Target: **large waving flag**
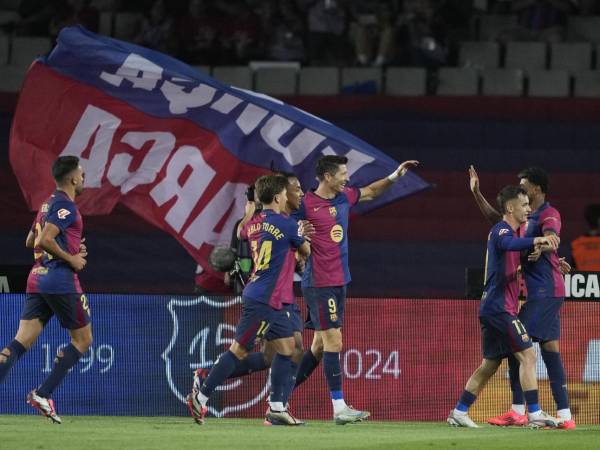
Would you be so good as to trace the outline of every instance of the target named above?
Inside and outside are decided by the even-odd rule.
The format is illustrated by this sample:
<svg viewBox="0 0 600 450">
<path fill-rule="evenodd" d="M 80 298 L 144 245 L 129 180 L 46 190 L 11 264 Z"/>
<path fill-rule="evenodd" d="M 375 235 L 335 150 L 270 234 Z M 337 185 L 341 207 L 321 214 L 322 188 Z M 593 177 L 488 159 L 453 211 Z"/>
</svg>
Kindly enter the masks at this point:
<svg viewBox="0 0 600 450">
<path fill-rule="evenodd" d="M 352 185 L 362 186 L 389 174 L 399 166 L 397 162 L 361 140 L 325 121 L 267 96 L 225 85 L 175 59 L 154 51 L 92 33 L 80 27 L 69 27 L 60 32 L 57 46 L 49 56 L 35 61 L 26 76 L 13 122 L 10 143 L 10 161 L 30 208 L 35 210 L 54 188 L 49 166 L 58 155 L 79 155 L 85 174 L 86 191 L 77 202 L 84 214 L 107 214 L 120 201 L 146 220 L 174 235 L 204 268 L 212 246 L 228 243 L 234 223 L 243 215 L 246 189 L 259 175 L 270 172 L 270 167 L 297 173 L 305 188 L 314 185 L 314 163 L 323 154 L 347 155 Z M 410 172 L 379 199 L 359 206 L 360 213 L 426 188 L 429 184 Z"/>
</svg>

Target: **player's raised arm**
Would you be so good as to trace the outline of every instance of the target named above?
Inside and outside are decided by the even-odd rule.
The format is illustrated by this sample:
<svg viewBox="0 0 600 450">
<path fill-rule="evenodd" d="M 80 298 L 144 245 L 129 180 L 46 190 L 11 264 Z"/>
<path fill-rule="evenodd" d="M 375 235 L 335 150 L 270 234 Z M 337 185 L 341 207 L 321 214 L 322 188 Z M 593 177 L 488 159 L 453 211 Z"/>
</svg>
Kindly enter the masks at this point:
<svg viewBox="0 0 600 450">
<path fill-rule="evenodd" d="M 39 244 L 43 250 L 50 254 L 54 257 L 59 258 L 65 261 L 76 271 L 80 271 L 85 267 L 86 263 L 84 256 L 80 253 L 73 255 L 63 250 L 58 244 L 55 239 L 60 232 L 60 228 L 53 224 L 54 223 L 47 222 L 41 232 Z"/>
<path fill-rule="evenodd" d="M 487 201 L 480 191 L 479 186 L 479 180 L 478 175 L 473 165 L 469 167 L 470 188 L 471 192 L 472 192 L 476 202 L 483 215 L 493 224 L 496 223 L 502 219 L 502 215 Z"/>
<path fill-rule="evenodd" d="M 245 206 L 245 214 L 244 216 L 238 225 L 236 234 L 238 239 L 242 238 L 241 237 L 241 232 L 243 228 L 253 216 L 256 210 L 256 203 L 253 201 L 247 201 L 246 205 Z"/>
<path fill-rule="evenodd" d="M 35 245 L 35 234 L 30 230 L 26 238 L 25 245 L 28 248 L 33 249 Z"/>
<path fill-rule="evenodd" d="M 419 161 L 413 160 L 407 160 L 401 164 L 394 172 L 387 177 L 374 182 L 367 186 L 360 188 L 360 202 L 372 200 L 378 197 L 396 182 L 400 177 L 404 176 L 409 169 L 419 165 Z"/>
</svg>

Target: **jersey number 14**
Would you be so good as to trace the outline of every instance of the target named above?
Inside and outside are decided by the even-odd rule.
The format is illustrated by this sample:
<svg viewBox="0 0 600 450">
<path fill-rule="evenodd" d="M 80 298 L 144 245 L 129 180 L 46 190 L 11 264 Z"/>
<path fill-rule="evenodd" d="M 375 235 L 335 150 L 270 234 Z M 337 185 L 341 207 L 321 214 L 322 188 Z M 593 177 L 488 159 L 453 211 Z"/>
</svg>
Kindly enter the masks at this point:
<svg viewBox="0 0 600 450">
<path fill-rule="evenodd" d="M 251 248 L 255 265 L 257 271 L 268 269 L 272 251 L 272 241 L 267 240 L 263 242 L 259 250 L 258 241 L 254 240 L 251 240 Z"/>
</svg>

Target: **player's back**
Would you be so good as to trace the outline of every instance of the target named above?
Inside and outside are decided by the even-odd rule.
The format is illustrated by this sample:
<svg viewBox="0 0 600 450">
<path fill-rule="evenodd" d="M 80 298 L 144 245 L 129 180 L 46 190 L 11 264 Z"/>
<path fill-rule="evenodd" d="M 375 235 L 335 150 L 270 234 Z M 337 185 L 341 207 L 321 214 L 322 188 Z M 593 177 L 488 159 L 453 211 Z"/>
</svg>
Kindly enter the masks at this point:
<svg viewBox="0 0 600 450">
<path fill-rule="evenodd" d="M 359 201 L 360 193 L 359 189 L 346 187 L 343 192 L 338 193 L 333 199 L 325 199 L 310 191 L 304 196 L 300 210 L 297 214 L 297 217 L 308 220 L 315 228 L 315 232 L 311 239 L 311 254 L 307 262 L 302 282 L 303 287 L 317 287 L 340 286 L 348 284 L 351 280 L 348 262 L 348 223 L 350 208 Z"/>
<path fill-rule="evenodd" d="M 81 288 L 77 274 L 66 261 L 54 257 L 42 249 L 40 245 L 40 235 L 46 223 L 51 223 L 58 228 L 59 232 L 55 239 L 59 247 L 64 251 L 71 254 L 79 253 L 83 228 L 82 218 L 75 203 L 63 191 L 57 190 L 41 205 L 31 229 L 34 235 L 34 265 L 28 277 L 27 288 L 27 293 L 82 293 Z"/>
<path fill-rule="evenodd" d="M 255 215 L 243 228 L 241 234 L 242 238 L 247 238 L 250 246 L 254 263 L 254 270 L 249 282 L 244 289 L 243 296 L 249 299 L 269 304 L 276 309 L 281 309 L 283 302 L 290 303 L 294 300 L 293 291 L 293 275 L 295 267 L 295 248 L 299 247 L 304 241 L 303 237 L 299 236 L 297 223 L 294 219 L 267 209 Z"/>
<path fill-rule="evenodd" d="M 524 277 L 527 289 L 527 295 L 528 299 L 533 299 L 551 297 L 565 297 L 565 289 L 564 280 L 559 268 L 559 259 L 557 251 L 550 251 L 548 252 L 543 252 L 539 259 L 534 262 L 528 261 L 526 257 L 521 258 L 521 262 Z M 529 214 L 527 223 L 524 226 L 523 235 L 527 237 L 539 237 L 544 236 L 544 232 L 551 231 L 560 237 L 561 227 L 561 218 L 559 212 L 546 201 L 535 211 Z"/>
<path fill-rule="evenodd" d="M 492 228 L 488 236 L 484 280 L 485 284 L 480 306 L 479 316 L 493 315 L 507 312 L 512 315 L 516 315 L 518 311 L 518 292 L 517 273 L 520 257 L 520 251 L 506 251 L 501 244 L 500 240 L 515 237 L 513 230 L 507 222 L 501 221 Z"/>
</svg>

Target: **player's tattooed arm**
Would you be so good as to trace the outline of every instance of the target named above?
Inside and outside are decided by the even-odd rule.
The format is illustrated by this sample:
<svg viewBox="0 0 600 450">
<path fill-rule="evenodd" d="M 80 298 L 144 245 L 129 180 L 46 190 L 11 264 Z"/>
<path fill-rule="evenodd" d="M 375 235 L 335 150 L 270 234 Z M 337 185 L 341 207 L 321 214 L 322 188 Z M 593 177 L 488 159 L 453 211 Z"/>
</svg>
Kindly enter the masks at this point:
<svg viewBox="0 0 600 450">
<path fill-rule="evenodd" d="M 473 165 L 469 166 L 469 173 L 470 189 L 473 194 L 476 202 L 483 215 L 487 218 L 489 222 L 493 224 L 498 222 L 502 219 L 502 215 L 487 201 L 481 192 L 479 186 L 479 180 L 478 175 Z"/>
<path fill-rule="evenodd" d="M 85 253 L 78 253 L 74 255 L 64 251 L 58 244 L 55 239 L 60 232 L 60 229 L 55 225 L 49 222 L 47 222 L 41 232 L 39 244 L 43 250 L 55 257 L 65 261 L 76 271 L 82 270 L 86 264 Z"/>
<path fill-rule="evenodd" d="M 361 202 L 373 200 L 378 197 L 396 182 L 401 177 L 405 175 L 410 168 L 413 168 L 419 165 L 419 161 L 415 160 L 407 160 L 402 163 L 394 172 L 387 177 L 376 181 L 367 186 L 360 188 L 360 197 L 359 202 Z"/>
<path fill-rule="evenodd" d="M 34 248 L 35 244 L 35 234 L 30 230 L 26 238 L 25 245 L 26 247 L 31 249 Z"/>
</svg>

